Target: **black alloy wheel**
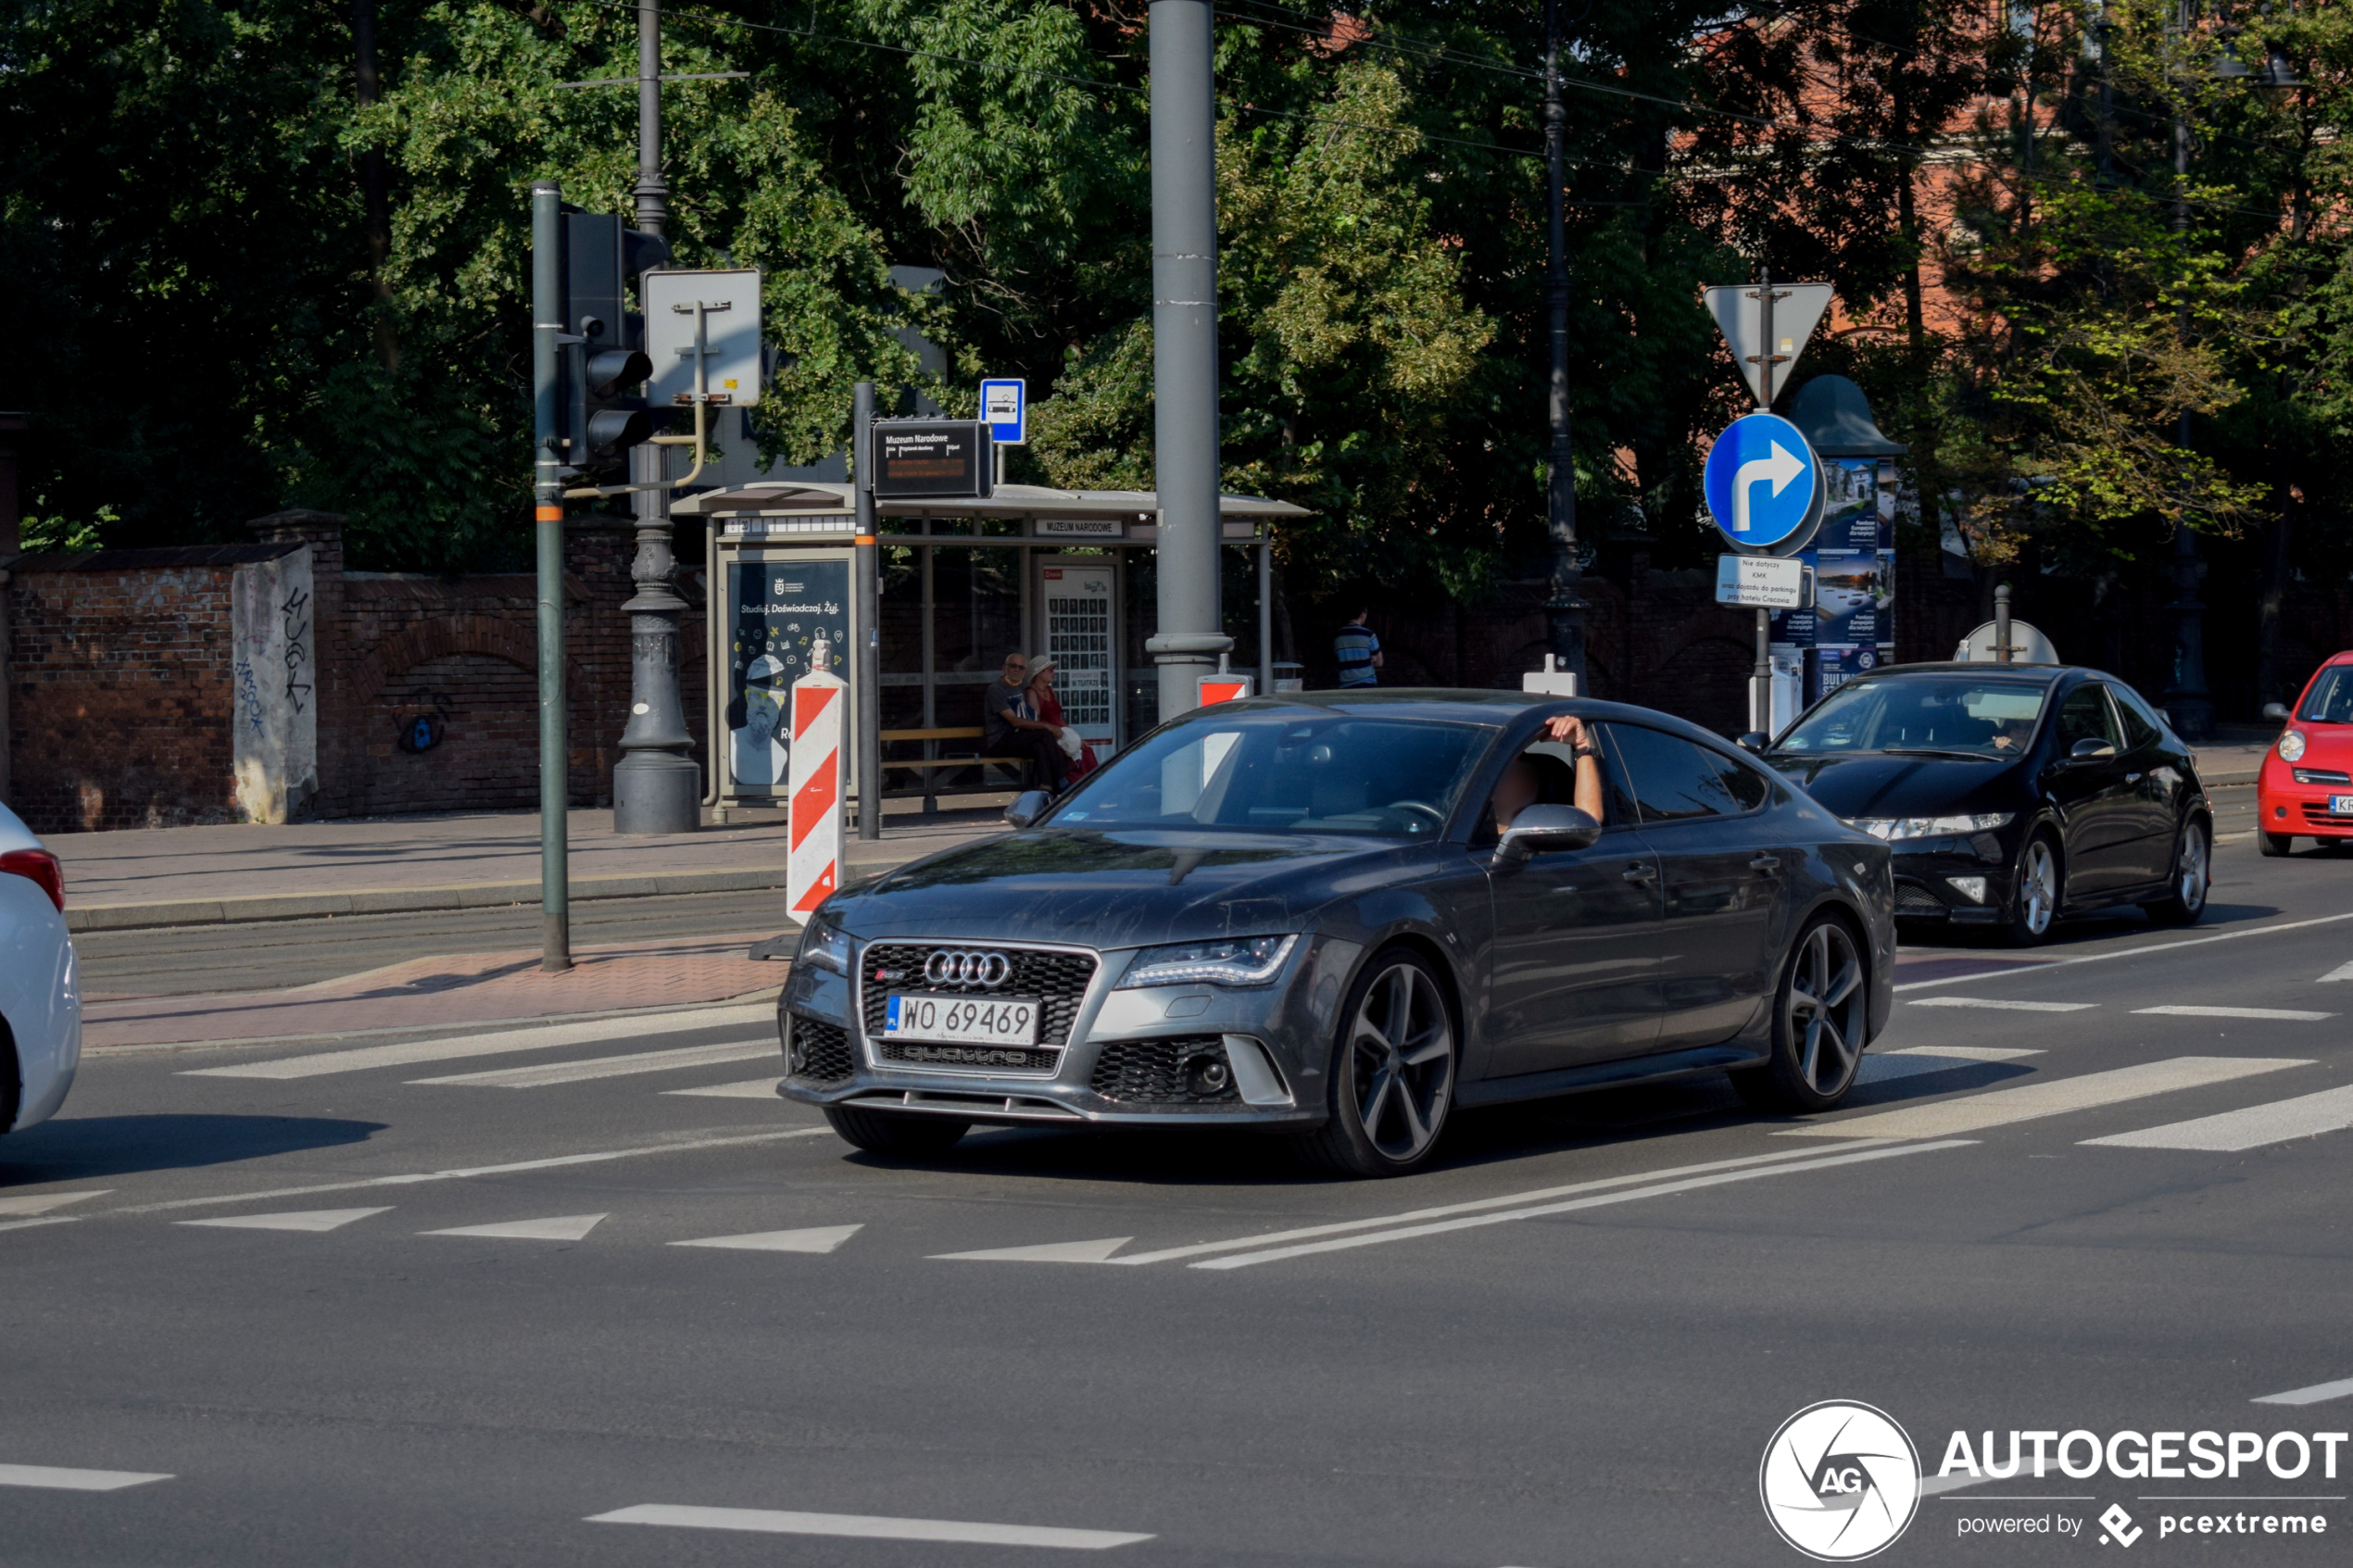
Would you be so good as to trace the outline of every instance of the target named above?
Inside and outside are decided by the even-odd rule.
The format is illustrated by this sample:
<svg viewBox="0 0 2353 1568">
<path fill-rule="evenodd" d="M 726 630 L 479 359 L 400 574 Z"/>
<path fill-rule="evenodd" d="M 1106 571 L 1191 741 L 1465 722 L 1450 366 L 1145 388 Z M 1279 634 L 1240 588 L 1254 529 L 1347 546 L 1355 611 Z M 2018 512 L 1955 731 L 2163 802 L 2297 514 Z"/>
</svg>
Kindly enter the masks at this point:
<svg viewBox="0 0 2353 1568">
<path fill-rule="evenodd" d="M 2204 912 L 2210 883 L 2210 859 L 2208 829 L 2203 819 L 2194 817 L 2184 823 L 2178 837 L 2171 867 L 2171 886 L 2168 897 L 2145 906 L 2152 921 L 2165 925 L 2187 925 L 2196 923 Z"/>
<path fill-rule="evenodd" d="M 941 1154 L 956 1144 L 970 1128 L 967 1122 L 925 1114 L 892 1113 L 843 1105 L 824 1107 L 824 1117 L 838 1135 L 859 1148 L 880 1155 L 907 1158 Z"/>
<path fill-rule="evenodd" d="M 1837 1106 L 1853 1085 L 1869 1033 L 1869 967 L 1851 928 L 1827 912 L 1809 921 L 1785 956 L 1775 998 L 1771 1053 L 1766 1064 L 1734 1071 L 1729 1075 L 1743 1099 L 1753 1105 L 1782 1110 L 1818 1111 Z"/>
<path fill-rule="evenodd" d="M 1454 1021 L 1438 975 L 1427 960 L 1407 947 L 1391 947 L 1376 954 L 1352 987 L 1328 1074 L 1327 1120 L 1322 1127 L 1293 1141 L 1304 1162 L 1345 1175 L 1375 1178 L 1404 1174 L 1426 1163 L 1439 1140 L 1453 1102 L 1458 1048 Z"/>
</svg>

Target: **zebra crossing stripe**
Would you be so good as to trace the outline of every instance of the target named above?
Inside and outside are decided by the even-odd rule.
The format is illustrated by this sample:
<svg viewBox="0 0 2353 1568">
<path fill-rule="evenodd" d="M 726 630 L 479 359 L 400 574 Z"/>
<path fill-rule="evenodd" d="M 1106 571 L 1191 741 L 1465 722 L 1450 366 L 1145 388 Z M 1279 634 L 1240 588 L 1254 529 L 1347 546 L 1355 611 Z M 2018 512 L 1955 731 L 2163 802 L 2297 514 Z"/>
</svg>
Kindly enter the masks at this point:
<svg viewBox="0 0 2353 1568">
<path fill-rule="evenodd" d="M 2026 1085 L 1922 1105 L 1818 1123 L 1777 1133 L 1775 1136 L 1902 1139 L 1947 1137 L 2020 1122 L 2127 1101 L 2157 1094 L 2221 1083 L 2245 1076 L 2312 1064 L 2308 1060 L 2188 1056 Z"/>
<path fill-rule="evenodd" d="M 2353 1125 L 2353 1085 L 2213 1115 L 2084 1141 L 2091 1146 L 2161 1148 L 2215 1152 L 2233 1152 L 2332 1133 Z"/>
</svg>

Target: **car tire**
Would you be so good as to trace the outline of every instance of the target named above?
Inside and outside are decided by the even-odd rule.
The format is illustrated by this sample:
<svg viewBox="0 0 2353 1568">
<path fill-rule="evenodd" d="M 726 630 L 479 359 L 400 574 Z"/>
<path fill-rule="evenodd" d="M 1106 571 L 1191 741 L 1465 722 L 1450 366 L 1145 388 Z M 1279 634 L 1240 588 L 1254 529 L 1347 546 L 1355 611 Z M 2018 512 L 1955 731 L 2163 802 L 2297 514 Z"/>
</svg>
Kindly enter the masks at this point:
<svg viewBox="0 0 2353 1568">
<path fill-rule="evenodd" d="M 2264 858 L 2274 858 L 2284 857 L 2290 854 L 2293 843 L 2293 835 L 2264 831 L 2258 831 L 2258 853 Z"/>
<path fill-rule="evenodd" d="M 1782 959 L 1774 1001 L 1770 1054 L 1765 1063 L 1729 1073 L 1743 1101 L 1761 1108 L 1789 1111 L 1819 1111 L 1837 1106 L 1853 1086 L 1869 1033 L 1869 960 L 1850 926 L 1827 912 L 1807 922 Z"/>
<path fill-rule="evenodd" d="M 2171 864 L 2172 892 L 2169 897 L 2145 906 L 2153 922 L 2183 927 L 2198 922 L 2206 907 L 2211 874 L 2210 833 L 2204 820 L 2193 817 L 2181 829 Z"/>
<path fill-rule="evenodd" d="M 1382 949 L 1365 966 L 1349 994 L 1334 1045 L 1327 1086 L 1327 1120 L 1319 1129 L 1293 1140 L 1302 1160 L 1314 1168 L 1353 1177 L 1379 1178 L 1404 1174 L 1426 1164 L 1441 1135 L 1454 1096 L 1460 1040 L 1454 1017 L 1437 971 L 1421 954 L 1403 947 Z"/>
<path fill-rule="evenodd" d="M 2064 892 L 2064 861 L 2055 834 L 2045 827 L 2031 833 L 2022 848 L 2013 882 L 2014 888 L 2011 911 L 2005 932 L 2011 946 L 2035 946 L 2045 940 L 2057 920 Z"/>
<path fill-rule="evenodd" d="M 827 1106 L 823 1110 L 834 1131 L 846 1141 L 867 1152 L 894 1157 L 922 1157 L 941 1154 L 956 1144 L 969 1129 L 970 1123 L 924 1114 L 914 1115 L 878 1111 L 849 1106 Z"/>
</svg>

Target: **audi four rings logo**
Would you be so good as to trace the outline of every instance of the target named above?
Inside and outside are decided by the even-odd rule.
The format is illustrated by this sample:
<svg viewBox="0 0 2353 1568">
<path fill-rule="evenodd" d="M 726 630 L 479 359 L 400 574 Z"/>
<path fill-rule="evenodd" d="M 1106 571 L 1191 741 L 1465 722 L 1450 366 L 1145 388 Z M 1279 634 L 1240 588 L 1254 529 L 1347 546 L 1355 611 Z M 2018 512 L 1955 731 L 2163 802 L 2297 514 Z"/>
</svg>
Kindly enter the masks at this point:
<svg viewBox="0 0 2353 1568">
<path fill-rule="evenodd" d="M 925 980 L 932 985 L 953 985 L 992 987 L 1002 985 L 1010 978 L 1011 961 L 1007 956 L 1000 952 L 942 950 L 932 953 L 926 961 L 924 972 Z"/>
</svg>

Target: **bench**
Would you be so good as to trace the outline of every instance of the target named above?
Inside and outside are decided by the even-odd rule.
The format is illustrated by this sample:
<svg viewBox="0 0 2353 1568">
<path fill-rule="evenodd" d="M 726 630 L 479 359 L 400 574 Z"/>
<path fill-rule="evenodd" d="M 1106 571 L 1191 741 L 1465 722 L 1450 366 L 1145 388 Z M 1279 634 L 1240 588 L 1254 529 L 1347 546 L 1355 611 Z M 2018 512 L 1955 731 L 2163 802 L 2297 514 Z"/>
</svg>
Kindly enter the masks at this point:
<svg viewBox="0 0 2353 1568">
<path fill-rule="evenodd" d="M 881 743 L 921 743 L 925 752 L 921 759 L 884 759 L 882 766 L 887 786 L 880 792 L 887 797 L 895 794 L 903 797 L 923 797 L 925 812 L 937 810 L 937 797 L 943 793 L 997 793 L 1003 787 L 987 779 L 987 769 L 993 765 L 1014 771 L 1013 789 L 1024 785 L 1028 759 L 971 755 L 939 756 L 938 746 L 942 741 L 980 741 L 985 732 L 978 726 L 887 730 L 880 731 Z M 893 769 L 919 772 L 924 785 L 922 789 L 888 790 L 887 780 Z M 977 769 L 978 782 L 942 788 L 939 770 Z"/>
</svg>

